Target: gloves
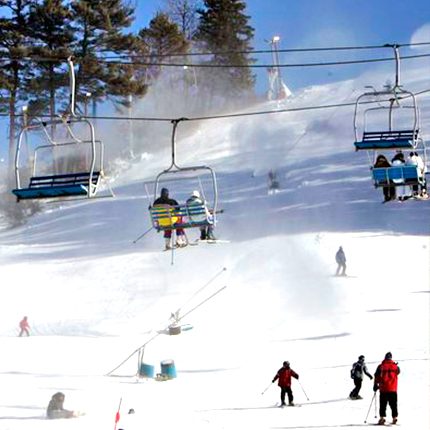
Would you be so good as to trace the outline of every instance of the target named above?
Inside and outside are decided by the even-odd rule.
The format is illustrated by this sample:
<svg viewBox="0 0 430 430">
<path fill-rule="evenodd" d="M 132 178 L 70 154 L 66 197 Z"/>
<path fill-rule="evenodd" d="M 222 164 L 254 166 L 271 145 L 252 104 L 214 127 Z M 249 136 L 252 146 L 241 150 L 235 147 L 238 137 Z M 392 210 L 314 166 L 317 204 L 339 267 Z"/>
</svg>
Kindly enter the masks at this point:
<svg viewBox="0 0 430 430">
<path fill-rule="evenodd" d="M 369 375 L 371 376 L 369 376 L 370 380 L 373 380 L 373 376 Z"/>
<path fill-rule="evenodd" d="M 378 388 L 377 384 L 374 384 L 373 389 L 374 393 L 375 392 L 379 389 Z"/>
<path fill-rule="evenodd" d="M 273 379 L 272 382 L 273 383 L 277 380 L 275 379 Z"/>
</svg>

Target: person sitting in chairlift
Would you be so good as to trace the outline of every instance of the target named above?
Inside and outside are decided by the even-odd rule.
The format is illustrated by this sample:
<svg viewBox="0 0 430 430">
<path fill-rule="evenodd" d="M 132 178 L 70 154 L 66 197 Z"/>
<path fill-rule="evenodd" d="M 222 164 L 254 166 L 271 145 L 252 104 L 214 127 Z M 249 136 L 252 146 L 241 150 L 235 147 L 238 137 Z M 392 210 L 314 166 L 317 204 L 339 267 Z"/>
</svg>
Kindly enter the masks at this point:
<svg viewBox="0 0 430 430">
<path fill-rule="evenodd" d="M 391 161 L 392 162 L 392 166 L 404 166 L 405 164 L 405 158 L 403 152 L 399 149 L 394 156 Z M 398 199 L 401 201 L 407 200 L 410 196 L 407 191 L 405 185 L 399 185 L 401 186 L 397 186 L 398 190 L 397 195 L 398 195 Z M 400 179 L 393 179 L 394 184 L 402 184 L 404 183 L 404 179 L 398 178 Z"/>
<path fill-rule="evenodd" d="M 169 198 L 169 190 L 166 188 L 162 188 L 161 191 L 160 197 L 154 201 L 153 206 L 160 205 L 168 205 L 174 208 L 180 206 L 176 200 Z M 180 228 L 176 228 L 176 233 L 177 237 L 176 246 L 180 247 L 184 247 L 188 244 L 185 233 L 184 229 Z M 171 237 L 172 239 L 172 230 L 164 230 L 165 250 L 172 249 Z"/>
<path fill-rule="evenodd" d="M 195 190 L 190 197 L 186 202 L 187 207 L 190 208 L 204 206 L 204 213 L 190 214 L 190 220 L 197 223 L 208 221 L 212 223 L 213 217 L 210 212 L 206 205 L 206 202 L 202 199 L 199 191 Z M 213 232 L 214 227 L 213 223 L 206 225 L 200 225 L 200 240 L 215 240 Z"/>
<path fill-rule="evenodd" d="M 386 202 L 391 200 L 395 200 L 396 196 L 395 187 L 391 186 L 384 186 L 383 188 L 384 200 Z M 379 154 L 376 159 L 376 161 L 373 167 L 376 168 L 387 168 L 391 167 L 391 165 L 387 159 L 383 154 Z"/>
</svg>

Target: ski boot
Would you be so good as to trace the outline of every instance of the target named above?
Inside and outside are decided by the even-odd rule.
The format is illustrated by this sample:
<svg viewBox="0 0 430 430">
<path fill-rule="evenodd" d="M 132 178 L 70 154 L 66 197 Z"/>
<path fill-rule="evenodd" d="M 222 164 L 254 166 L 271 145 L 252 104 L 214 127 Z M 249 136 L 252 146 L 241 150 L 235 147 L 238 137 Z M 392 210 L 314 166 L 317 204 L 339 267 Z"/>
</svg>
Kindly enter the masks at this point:
<svg viewBox="0 0 430 430">
<path fill-rule="evenodd" d="M 385 418 L 383 417 L 381 417 L 378 422 L 377 424 L 380 425 L 384 425 L 385 423 Z"/>
<path fill-rule="evenodd" d="M 396 418 L 398 417 L 393 417 L 393 419 L 392 424 L 396 424 L 398 419 Z"/>
</svg>

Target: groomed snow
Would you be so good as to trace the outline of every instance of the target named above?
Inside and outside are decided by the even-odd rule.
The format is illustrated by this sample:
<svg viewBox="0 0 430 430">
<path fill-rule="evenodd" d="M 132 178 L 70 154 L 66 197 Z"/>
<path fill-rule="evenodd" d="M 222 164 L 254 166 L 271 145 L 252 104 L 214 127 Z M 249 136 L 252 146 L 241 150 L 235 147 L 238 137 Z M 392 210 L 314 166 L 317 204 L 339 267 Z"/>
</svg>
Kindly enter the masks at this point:
<svg viewBox="0 0 430 430">
<path fill-rule="evenodd" d="M 0 330 L 2 349 L 0 364 L 0 430 L 79 429 L 113 429 L 116 410 L 122 397 L 121 418 L 117 427 L 125 430 L 144 429 L 231 430 L 362 428 L 373 396 L 372 382 L 365 378 L 359 402 L 346 399 L 353 386 L 348 372 L 359 354 L 364 354 L 372 374 L 388 350 L 399 363 L 399 424 L 405 429 L 426 430 L 430 428 L 429 400 L 430 282 L 430 200 L 381 205 L 383 191 L 372 188 L 366 155 L 353 152 L 352 108 L 343 108 L 202 121 L 191 136 L 178 138 L 182 164 L 209 164 L 217 170 L 221 213 L 215 234 L 229 243 L 191 246 L 171 254 L 162 251 L 163 238 L 153 231 L 134 244 L 133 240 L 150 227 L 144 183 L 150 184 L 158 171 L 168 166 L 170 131 L 167 125 L 159 135 L 159 145 L 167 145 L 163 158 L 144 157 L 130 166 L 112 183 L 116 198 L 48 205 L 22 227 L 0 232 L 1 279 Z M 306 89 L 281 106 L 266 104 L 252 107 L 252 111 L 353 101 L 366 83 L 381 86 L 390 69 L 345 82 Z M 301 378 L 292 384 L 297 408 L 276 409 L 280 389 L 270 381 L 286 359 Z M 178 377 L 168 381 L 136 378 L 138 348 L 146 343 L 144 361 L 159 373 L 161 360 L 173 359 Z M 70 420 L 45 420 L 45 409 L 52 395 L 59 390 L 66 394 L 65 408 L 84 411 L 86 415 Z M 170 313 L 179 309 L 189 315 L 180 322 L 194 327 L 174 337 L 160 332 L 168 326 Z M 417 66 L 403 77 L 415 92 L 428 87 L 428 77 Z M 335 278 L 334 254 L 341 244 L 347 255 L 348 278 Z M 430 141 L 430 96 L 421 96 L 423 136 Z M 281 185 L 280 193 L 267 194 L 267 171 L 276 168 Z M 29 316 L 31 337 L 17 338 L 17 324 L 24 314 Z M 183 183 L 170 186 L 172 195 L 182 201 L 194 185 Z M 376 422 L 373 404 L 367 422 Z M 197 231 L 188 231 L 189 239 L 197 238 Z M 215 297 L 196 307 L 216 292 Z M 137 413 L 126 415 L 130 407 Z"/>
</svg>

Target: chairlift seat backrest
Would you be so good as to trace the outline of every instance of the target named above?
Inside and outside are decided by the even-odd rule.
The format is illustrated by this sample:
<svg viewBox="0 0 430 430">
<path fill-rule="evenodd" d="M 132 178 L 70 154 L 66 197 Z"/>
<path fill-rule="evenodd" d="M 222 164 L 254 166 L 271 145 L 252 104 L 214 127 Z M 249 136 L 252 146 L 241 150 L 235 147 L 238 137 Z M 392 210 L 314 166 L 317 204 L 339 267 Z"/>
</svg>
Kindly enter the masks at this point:
<svg viewBox="0 0 430 430">
<path fill-rule="evenodd" d="M 81 172 L 75 173 L 57 175 L 35 176 L 30 179 L 30 183 L 28 188 L 12 189 L 13 194 L 17 195 L 18 200 L 24 199 L 45 198 L 65 197 L 70 196 L 88 195 L 89 193 L 90 172 Z M 93 172 L 91 180 L 91 184 L 95 189 L 98 185 L 101 177 L 101 172 Z"/>
<path fill-rule="evenodd" d="M 213 225 L 213 217 L 208 215 L 209 211 L 204 204 L 190 206 L 188 205 L 182 205 L 174 206 L 164 205 L 156 205 L 150 208 L 150 212 L 153 226 L 157 231 L 161 231 L 182 228 L 189 228 Z"/>
<path fill-rule="evenodd" d="M 416 146 L 419 135 L 419 130 L 380 131 L 364 131 L 362 141 L 356 141 L 354 144 L 357 150 L 397 149 L 406 148 L 415 148 Z"/>
<path fill-rule="evenodd" d="M 424 184 L 424 178 L 420 174 L 418 166 L 409 165 L 411 166 L 399 166 L 383 168 L 372 168 L 372 175 L 374 182 L 375 187 L 388 186 L 386 185 L 395 186 L 407 185 Z"/>
</svg>

